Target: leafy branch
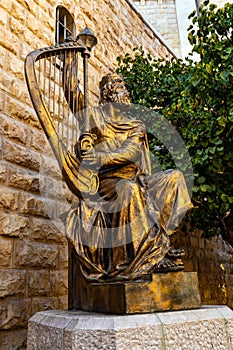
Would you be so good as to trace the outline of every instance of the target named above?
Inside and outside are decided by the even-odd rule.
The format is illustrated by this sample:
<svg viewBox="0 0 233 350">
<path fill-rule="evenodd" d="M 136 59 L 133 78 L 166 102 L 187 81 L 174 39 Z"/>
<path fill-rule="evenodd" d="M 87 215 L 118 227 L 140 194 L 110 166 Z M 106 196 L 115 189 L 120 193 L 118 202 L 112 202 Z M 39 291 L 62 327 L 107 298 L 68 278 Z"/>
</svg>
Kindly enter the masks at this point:
<svg viewBox="0 0 233 350">
<path fill-rule="evenodd" d="M 233 245 L 233 184 L 232 180 L 233 168 L 233 32 L 232 28 L 233 18 L 233 4 L 228 4 L 219 9 L 207 0 L 201 5 L 199 18 L 194 11 L 189 16 L 193 23 L 189 28 L 188 37 L 193 49 L 185 61 L 178 59 L 172 59 L 165 62 L 160 59 L 154 59 L 141 48 L 134 48 L 134 55 L 127 54 L 123 57 L 118 57 L 118 72 L 122 73 L 125 78 L 133 103 L 153 109 L 169 120 L 181 135 L 192 160 L 194 176 L 193 197 L 194 210 L 190 214 L 191 227 L 203 229 L 206 236 L 220 234 Z M 151 150 L 162 165 L 163 169 L 174 167 L 174 163 L 169 153 L 161 143 L 150 135 L 149 139 Z M 200 59 L 197 61 L 194 57 L 197 53 Z"/>
</svg>

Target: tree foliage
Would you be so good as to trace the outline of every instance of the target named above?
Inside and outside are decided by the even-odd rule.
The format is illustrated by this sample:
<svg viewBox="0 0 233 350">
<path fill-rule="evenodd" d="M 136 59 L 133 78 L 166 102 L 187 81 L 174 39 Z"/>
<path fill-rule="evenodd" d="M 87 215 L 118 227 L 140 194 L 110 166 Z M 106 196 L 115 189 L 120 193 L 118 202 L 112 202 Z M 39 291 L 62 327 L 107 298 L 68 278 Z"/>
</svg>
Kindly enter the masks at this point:
<svg viewBox="0 0 233 350">
<path fill-rule="evenodd" d="M 233 4 L 228 4 L 219 9 L 205 0 L 200 9 L 200 17 L 194 12 L 189 16 L 193 23 L 189 28 L 188 38 L 192 46 L 192 51 L 184 61 L 174 58 L 165 62 L 161 59 L 155 59 L 141 49 L 134 48 L 134 55 L 127 54 L 123 57 L 118 57 L 118 72 L 123 74 L 133 102 L 157 111 L 171 122 L 182 137 L 191 157 L 194 174 L 194 183 L 192 200 L 195 208 L 191 211 L 191 227 L 203 229 L 206 236 L 221 233 L 226 240 L 233 244 L 232 228 L 233 224 L 233 87 Z M 168 152 L 162 147 L 156 147 L 156 155 L 163 164 L 163 168 L 170 168 L 174 165 Z M 150 147 L 154 150 L 158 140 L 150 137 Z M 196 55 L 200 56 L 198 61 Z"/>
</svg>

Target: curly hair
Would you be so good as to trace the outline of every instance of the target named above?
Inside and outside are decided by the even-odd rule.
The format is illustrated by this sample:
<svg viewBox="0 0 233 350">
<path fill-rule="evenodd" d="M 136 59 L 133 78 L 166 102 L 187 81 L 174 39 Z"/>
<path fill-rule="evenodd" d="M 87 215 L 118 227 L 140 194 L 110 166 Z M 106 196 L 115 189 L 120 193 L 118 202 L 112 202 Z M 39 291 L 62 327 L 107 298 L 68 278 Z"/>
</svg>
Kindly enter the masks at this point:
<svg viewBox="0 0 233 350">
<path fill-rule="evenodd" d="M 114 73 L 110 73 L 108 74 L 102 78 L 99 85 L 100 89 L 100 97 L 99 104 L 102 105 L 109 102 L 112 102 L 113 98 L 113 96 L 115 93 L 115 89 L 118 84 L 124 82 L 124 79 L 122 75 L 120 74 Z"/>
</svg>

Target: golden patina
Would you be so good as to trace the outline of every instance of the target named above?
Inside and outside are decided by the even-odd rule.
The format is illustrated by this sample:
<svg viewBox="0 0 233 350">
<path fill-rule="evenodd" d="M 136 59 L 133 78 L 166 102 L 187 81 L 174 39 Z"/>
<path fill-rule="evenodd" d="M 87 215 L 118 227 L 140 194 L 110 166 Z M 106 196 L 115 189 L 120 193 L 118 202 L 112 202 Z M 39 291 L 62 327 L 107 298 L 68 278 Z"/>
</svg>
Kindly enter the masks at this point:
<svg viewBox="0 0 233 350">
<path fill-rule="evenodd" d="M 98 176 L 98 188 L 95 195 L 85 195 L 68 213 L 66 219 L 66 231 L 73 243 L 80 263 L 83 275 L 90 281 L 121 281 L 139 279 L 153 272 L 159 263 L 168 252 L 170 247 L 169 236 L 177 225 L 180 214 L 190 208 L 191 204 L 182 173 L 177 170 L 166 172 L 161 172 L 151 175 L 151 166 L 146 132 L 144 124 L 140 121 L 126 117 L 123 112 L 130 103 L 129 96 L 122 77 L 114 73 L 104 77 L 100 84 L 101 92 L 101 106 L 88 110 L 89 137 L 91 134 L 95 138 L 92 149 L 77 152 L 77 157 L 83 161 L 85 166 L 93 170 Z"/>
<path fill-rule="evenodd" d="M 66 234 L 72 244 L 72 257 L 71 268 L 74 272 L 74 264 L 79 263 L 78 273 L 88 282 L 103 283 L 116 283 L 128 281 L 146 281 L 152 273 L 163 271 L 160 264 L 165 258 L 165 270 L 179 270 L 184 269 L 179 259 L 183 252 L 171 251 L 169 237 L 179 222 L 179 216 L 192 207 L 183 175 L 179 170 L 160 172 L 152 174 L 146 129 L 142 122 L 124 112 L 130 108 L 130 98 L 122 76 L 115 73 L 106 75 L 100 83 L 100 105 L 83 110 L 83 102 L 77 70 L 77 52 L 85 57 L 85 49 L 77 41 L 60 48 L 54 47 L 49 51 L 38 50 L 27 57 L 25 67 L 29 91 L 38 116 L 60 166 L 64 179 L 72 192 L 77 196 L 77 203 L 62 217 L 66 227 Z M 59 65 L 58 93 L 53 95 L 53 102 L 46 100 L 46 94 L 40 86 L 35 67 L 36 60 L 49 59 L 49 69 L 44 74 L 44 91 L 49 77 L 49 73 Z M 63 118 L 67 125 L 61 132 L 66 134 L 66 141 L 59 133 L 59 126 L 56 122 L 54 107 L 62 91 L 60 112 L 63 108 Z M 67 147 L 72 134 L 71 148 Z M 76 278 L 72 271 L 70 279 Z M 76 120 L 70 124 L 70 117 Z M 47 92 L 51 89 L 49 81 Z M 52 81 L 56 81 L 55 72 Z M 59 56 L 59 64 L 56 63 Z"/>
</svg>

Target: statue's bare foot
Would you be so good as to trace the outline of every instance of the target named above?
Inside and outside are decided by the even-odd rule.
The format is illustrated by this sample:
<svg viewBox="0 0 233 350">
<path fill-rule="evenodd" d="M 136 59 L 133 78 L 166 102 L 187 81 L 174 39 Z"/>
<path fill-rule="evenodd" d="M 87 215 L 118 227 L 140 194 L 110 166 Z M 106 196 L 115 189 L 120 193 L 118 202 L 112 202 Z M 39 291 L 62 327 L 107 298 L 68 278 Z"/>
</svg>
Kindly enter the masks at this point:
<svg viewBox="0 0 233 350">
<path fill-rule="evenodd" d="M 184 266 L 183 262 L 181 258 L 185 255 L 185 253 L 183 249 L 176 249 L 170 248 L 170 249 L 166 255 L 164 257 L 159 263 L 155 265 L 154 272 L 159 273 L 171 272 L 175 272 L 184 270 Z"/>
</svg>

